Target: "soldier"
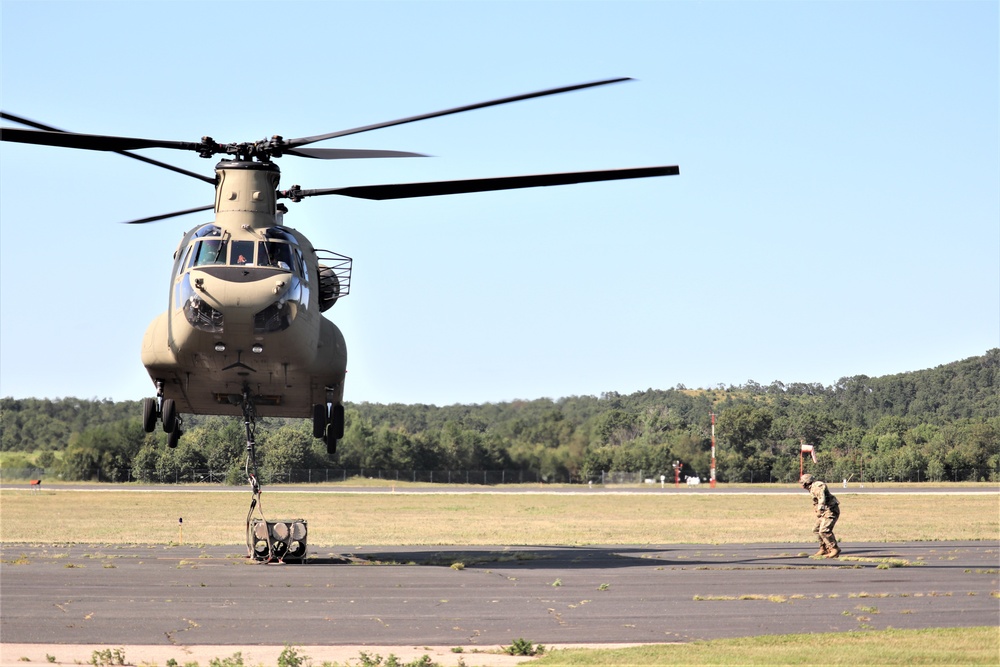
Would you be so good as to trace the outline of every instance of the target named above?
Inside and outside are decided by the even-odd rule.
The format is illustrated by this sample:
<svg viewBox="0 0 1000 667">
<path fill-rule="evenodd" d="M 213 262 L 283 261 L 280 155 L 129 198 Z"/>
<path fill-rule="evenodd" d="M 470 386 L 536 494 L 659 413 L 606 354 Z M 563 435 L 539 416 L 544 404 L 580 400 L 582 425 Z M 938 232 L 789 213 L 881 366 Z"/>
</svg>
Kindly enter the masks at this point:
<svg viewBox="0 0 1000 667">
<path fill-rule="evenodd" d="M 839 502 L 824 482 L 816 479 L 810 474 L 803 474 L 799 482 L 803 488 L 810 491 L 817 520 L 813 532 L 817 534 L 820 544 L 820 549 L 814 556 L 818 557 L 835 558 L 841 553 L 833 529 L 840 515 Z"/>
</svg>

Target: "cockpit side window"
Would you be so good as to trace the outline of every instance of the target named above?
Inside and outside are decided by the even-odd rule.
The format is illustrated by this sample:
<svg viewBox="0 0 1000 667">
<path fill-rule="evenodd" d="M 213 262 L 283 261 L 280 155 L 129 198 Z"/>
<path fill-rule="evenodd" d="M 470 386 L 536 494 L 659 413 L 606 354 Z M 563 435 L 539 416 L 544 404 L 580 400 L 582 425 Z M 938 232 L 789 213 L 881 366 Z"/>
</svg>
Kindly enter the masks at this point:
<svg viewBox="0 0 1000 667">
<path fill-rule="evenodd" d="M 180 265 L 181 269 L 179 270 L 182 271 L 188 267 L 191 257 L 194 245 L 189 245 L 185 253 L 183 261 Z"/>
<path fill-rule="evenodd" d="M 306 262 L 303 254 L 301 248 L 295 246 L 295 256 L 298 268 L 304 280 L 308 283 L 309 281 L 309 276 L 308 265 Z"/>
</svg>

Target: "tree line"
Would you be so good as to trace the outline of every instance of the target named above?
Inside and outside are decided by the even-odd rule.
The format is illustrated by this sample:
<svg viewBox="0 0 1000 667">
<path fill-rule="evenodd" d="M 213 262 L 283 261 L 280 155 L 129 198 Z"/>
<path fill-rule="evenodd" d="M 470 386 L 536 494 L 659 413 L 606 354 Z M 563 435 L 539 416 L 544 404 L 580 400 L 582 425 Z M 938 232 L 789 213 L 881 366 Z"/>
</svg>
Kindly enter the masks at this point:
<svg viewBox="0 0 1000 667">
<path fill-rule="evenodd" d="M 346 405 L 347 429 L 333 460 L 312 436 L 310 420 L 272 419 L 257 431 L 257 462 L 264 482 L 293 470 L 466 471 L 510 471 L 509 480 L 530 472 L 532 479 L 585 482 L 614 471 L 672 477 L 674 464 L 683 465 L 683 474 L 707 477 L 711 463 L 712 418 L 715 414 L 716 476 L 720 482 L 766 481 L 791 482 L 799 475 L 800 442 L 814 445 L 818 461 L 807 460 L 808 470 L 832 479 L 961 480 L 1000 480 L 1000 348 L 986 354 L 925 370 L 874 378 L 863 375 L 843 378 L 833 385 L 773 382 L 690 390 L 680 385 L 672 389 L 482 404 L 449 406 L 355 403 Z M 167 447 L 165 434 L 143 432 L 140 401 L 4 398 L 0 400 L 0 461 L 4 470 L 39 469 L 66 479 L 165 481 L 195 478 L 209 470 L 213 478 L 235 484 L 245 482 L 246 447 L 242 419 L 186 416 L 185 433 L 176 449 Z"/>
</svg>

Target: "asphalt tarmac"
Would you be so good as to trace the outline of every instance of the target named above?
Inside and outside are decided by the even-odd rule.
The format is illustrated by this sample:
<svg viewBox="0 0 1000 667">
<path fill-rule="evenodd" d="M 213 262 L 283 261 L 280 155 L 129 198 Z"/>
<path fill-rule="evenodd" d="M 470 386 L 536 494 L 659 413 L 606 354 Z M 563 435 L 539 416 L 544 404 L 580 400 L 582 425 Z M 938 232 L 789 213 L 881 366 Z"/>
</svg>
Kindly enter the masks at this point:
<svg viewBox="0 0 1000 667">
<path fill-rule="evenodd" d="M 521 638 L 541 644 L 656 643 L 770 634 L 841 632 L 865 629 L 1000 626 L 998 591 L 999 544 L 992 542 L 845 543 L 841 559 L 812 559 L 815 543 L 785 544 L 550 547 L 350 547 L 314 550 L 302 564 L 264 564 L 246 559 L 244 544 L 227 547 L 171 546 L 4 545 L 0 551 L 2 664 L 10 664 L 17 644 L 70 645 L 191 647 L 200 645 L 239 646 L 453 646 L 495 648 Z"/>
</svg>

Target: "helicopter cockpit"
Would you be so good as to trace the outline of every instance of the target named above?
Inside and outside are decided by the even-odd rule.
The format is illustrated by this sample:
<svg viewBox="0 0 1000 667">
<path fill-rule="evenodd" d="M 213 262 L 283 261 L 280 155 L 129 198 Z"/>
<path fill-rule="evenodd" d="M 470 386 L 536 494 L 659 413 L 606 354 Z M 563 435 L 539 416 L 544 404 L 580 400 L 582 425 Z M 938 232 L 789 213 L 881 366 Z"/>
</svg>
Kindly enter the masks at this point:
<svg viewBox="0 0 1000 667">
<path fill-rule="evenodd" d="M 265 230 L 262 240 L 234 240 L 215 224 L 207 224 L 191 235 L 184 258 L 178 265 L 178 274 L 176 302 L 182 305 L 189 322 L 197 329 L 213 333 L 221 333 L 224 327 L 223 314 L 204 299 L 199 287 L 202 283 L 200 278 L 193 278 L 201 271 L 227 282 L 254 283 L 273 275 L 290 274 L 287 278 L 281 278 L 283 290 L 275 301 L 254 316 L 254 333 L 263 333 L 281 331 L 288 327 L 298 310 L 308 307 L 310 295 L 308 267 L 297 239 L 287 229 L 276 227 Z"/>
<path fill-rule="evenodd" d="M 307 280 L 307 267 L 303 257 L 302 251 L 293 235 L 279 228 L 267 229 L 264 241 L 240 240 L 230 240 L 222 237 L 221 229 L 214 225 L 207 225 L 192 236 L 185 258 L 181 265 L 183 271 L 197 267 L 216 266 L 242 266 L 263 267 L 288 272 Z"/>
</svg>

